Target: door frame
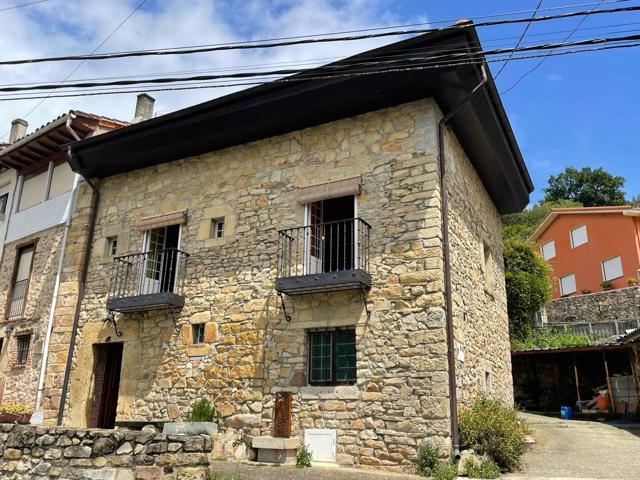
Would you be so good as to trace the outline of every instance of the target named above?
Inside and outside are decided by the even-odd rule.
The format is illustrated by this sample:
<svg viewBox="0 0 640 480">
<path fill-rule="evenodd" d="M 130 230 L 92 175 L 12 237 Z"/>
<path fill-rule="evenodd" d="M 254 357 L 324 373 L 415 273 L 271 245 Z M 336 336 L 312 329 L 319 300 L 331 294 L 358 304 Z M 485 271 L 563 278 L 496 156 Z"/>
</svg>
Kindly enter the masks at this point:
<svg viewBox="0 0 640 480">
<path fill-rule="evenodd" d="M 144 231 L 142 251 L 143 255 L 148 254 L 150 236 L 150 232 L 161 228 L 166 230 L 161 251 L 166 249 L 166 239 L 167 241 L 166 229 L 174 225 L 166 225 L 162 227 L 148 229 Z M 145 277 L 149 258 L 147 257 L 141 266 L 140 279 L 140 285 L 139 289 L 141 294 L 149 293 L 143 291 L 143 284 Z M 176 249 L 180 251 L 180 247 L 182 239 L 182 224 L 173 224 L 178 226 L 178 240 Z M 176 255 L 176 267 L 174 273 L 174 287 L 175 285 L 175 281 L 178 277 L 179 261 Z M 157 282 L 162 283 L 162 270 L 160 270 L 160 278 Z M 160 260 L 160 266 L 164 265 L 164 259 L 162 256 Z M 150 292 L 153 293 L 159 293 L 160 289 L 159 287 L 158 292 Z"/>
</svg>

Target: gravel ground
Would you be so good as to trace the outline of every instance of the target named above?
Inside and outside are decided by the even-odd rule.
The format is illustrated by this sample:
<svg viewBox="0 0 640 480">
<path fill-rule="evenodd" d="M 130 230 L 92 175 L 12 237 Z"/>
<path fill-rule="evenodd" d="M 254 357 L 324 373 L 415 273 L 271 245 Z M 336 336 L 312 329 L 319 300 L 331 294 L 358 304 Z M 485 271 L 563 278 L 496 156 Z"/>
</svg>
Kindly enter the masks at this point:
<svg viewBox="0 0 640 480">
<path fill-rule="evenodd" d="M 385 479 L 396 480 L 423 480 L 425 478 L 412 475 L 405 475 L 387 472 L 377 472 L 359 469 L 338 467 L 315 466 L 305 469 L 300 469 L 293 466 L 278 466 L 262 465 L 254 463 L 221 462 L 212 462 L 212 472 L 216 473 L 221 476 L 221 480 L 251 480 L 255 479 L 266 480 L 381 480 Z M 226 478 L 221 475 L 226 475 L 231 478 Z"/>
<path fill-rule="evenodd" d="M 518 478 L 531 480 L 538 479 L 566 478 L 581 479 L 640 479 L 640 426 L 623 426 L 575 420 L 570 421 L 530 414 L 522 414 L 529 425 L 536 442 L 525 456 L 525 470 L 518 475 L 505 476 L 511 480 Z"/>
</svg>

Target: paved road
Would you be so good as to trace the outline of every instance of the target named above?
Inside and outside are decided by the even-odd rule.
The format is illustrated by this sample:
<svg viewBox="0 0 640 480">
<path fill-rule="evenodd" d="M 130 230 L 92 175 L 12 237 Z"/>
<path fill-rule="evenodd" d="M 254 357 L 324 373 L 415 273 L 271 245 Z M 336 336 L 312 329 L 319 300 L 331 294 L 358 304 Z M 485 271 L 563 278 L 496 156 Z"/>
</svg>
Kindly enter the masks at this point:
<svg viewBox="0 0 640 480">
<path fill-rule="evenodd" d="M 300 469 L 293 466 L 274 466 L 220 461 L 222 462 L 212 462 L 212 476 L 215 472 L 220 476 L 225 475 L 234 480 L 252 480 L 256 479 L 263 480 L 387 480 L 426 480 L 422 477 L 369 470 L 335 467 L 314 466 L 306 469 Z"/>
<path fill-rule="evenodd" d="M 525 456 L 526 465 L 525 470 L 518 475 L 505 476 L 511 480 L 518 478 L 530 480 L 559 478 L 564 479 L 640 479 L 640 426 L 628 427 L 623 428 L 598 422 L 574 421 L 567 421 L 531 414 L 523 414 L 529 424 L 536 443 Z"/>
</svg>

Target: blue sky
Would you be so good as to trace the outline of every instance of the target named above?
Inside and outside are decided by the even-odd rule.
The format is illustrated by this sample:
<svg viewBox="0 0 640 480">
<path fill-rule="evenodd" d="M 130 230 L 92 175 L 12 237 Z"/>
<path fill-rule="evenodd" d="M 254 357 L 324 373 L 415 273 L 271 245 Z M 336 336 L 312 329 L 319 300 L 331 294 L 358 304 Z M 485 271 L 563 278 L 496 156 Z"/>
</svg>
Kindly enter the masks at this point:
<svg viewBox="0 0 640 480">
<path fill-rule="evenodd" d="M 640 51 L 639 47 L 550 58 L 502 99 L 536 188 L 532 200 L 538 200 L 548 177 L 570 166 L 602 167 L 627 179 L 626 189 L 629 196 L 640 194 L 637 139 L 640 122 Z M 420 1 L 362 0 L 339 1 L 323 0 L 255 0 L 233 1 L 181 0 L 148 0 L 146 4 L 118 30 L 100 51 L 167 47 L 305 34 L 424 21 L 432 22 L 533 9 L 538 0 L 424 0 Z M 68 53 L 90 53 L 141 0 L 79 1 L 49 0 L 43 3 L 0 13 L 2 58 L 11 58 Z M 394 41 L 388 38 L 347 44 L 326 44 L 265 51 L 233 52 L 228 53 L 105 62 L 87 62 L 70 78 L 79 79 L 260 65 L 265 63 L 331 59 Z M 30 130 L 73 108 L 125 119 L 132 117 L 134 95 L 47 100 L 28 116 Z M 609 15 L 592 15 L 583 24 L 574 39 L 604 36 L 620 36 L 640 32 L 640 12 Z M 0 68 L 1 84 L 60 80 L 70 73 L 75 64 L 66 63 Z M 198 91 L 156 94 L 158 111 L 163 114 L 226 93 L 230 90 L 202 90 Z M 580 19 L 532 24 L 524 43 L 555 41 L 567 34 Z M 477 29 L 485 48 L 513 45 L 524 24 Z M 495 82 L 502 92 L 538 61 L 533 60 L 511 61 Z M 7 127 L 11 119 L 24 116 L 38 103 L 34 101 L 0 102 L 0 122 Z M 543 0 L 542 7 L 587 3 L 592 0 Z M 0 0 L 0 9 L 22 2 L 15 0 Z M 615 4 L 604 4 L 601 8 L 640 4 L 634 1 Z M 501 64 L 492 64 L 494 74 Z"/>
</svg>

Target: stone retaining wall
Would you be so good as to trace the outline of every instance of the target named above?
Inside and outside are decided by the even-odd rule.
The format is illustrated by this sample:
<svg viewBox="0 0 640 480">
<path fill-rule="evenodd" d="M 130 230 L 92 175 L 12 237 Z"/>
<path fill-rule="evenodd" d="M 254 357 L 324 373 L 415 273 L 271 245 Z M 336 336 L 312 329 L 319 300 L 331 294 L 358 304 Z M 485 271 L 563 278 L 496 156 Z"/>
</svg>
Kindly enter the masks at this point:
<svg viewBox="0 0 640 480">
<path fill-rule="evenodd" d="M 640 287 L 630 287 L 607 291 L 561 298 L 553 301 L 546 306 L 547 322 L 549 326 L 571 323 L 629 322 L 633 323 L 640 319 Z"/>
<path fill-rule="evenodd" d="M 63 427 L 39 427 L 27 425 L 0 424 L 0 478 L 9 478 L 17 480 L 38 478 L 126 480 L 143 479 L 206 479 L 209 461 L 217 456 L 223 456 L 229 449 L 229 445 L 225 445 L 225 434 L 218 434 L 214 437 L 202 435 L 168 435 L 151 432 L 67 428 Z"/>
</svg>

